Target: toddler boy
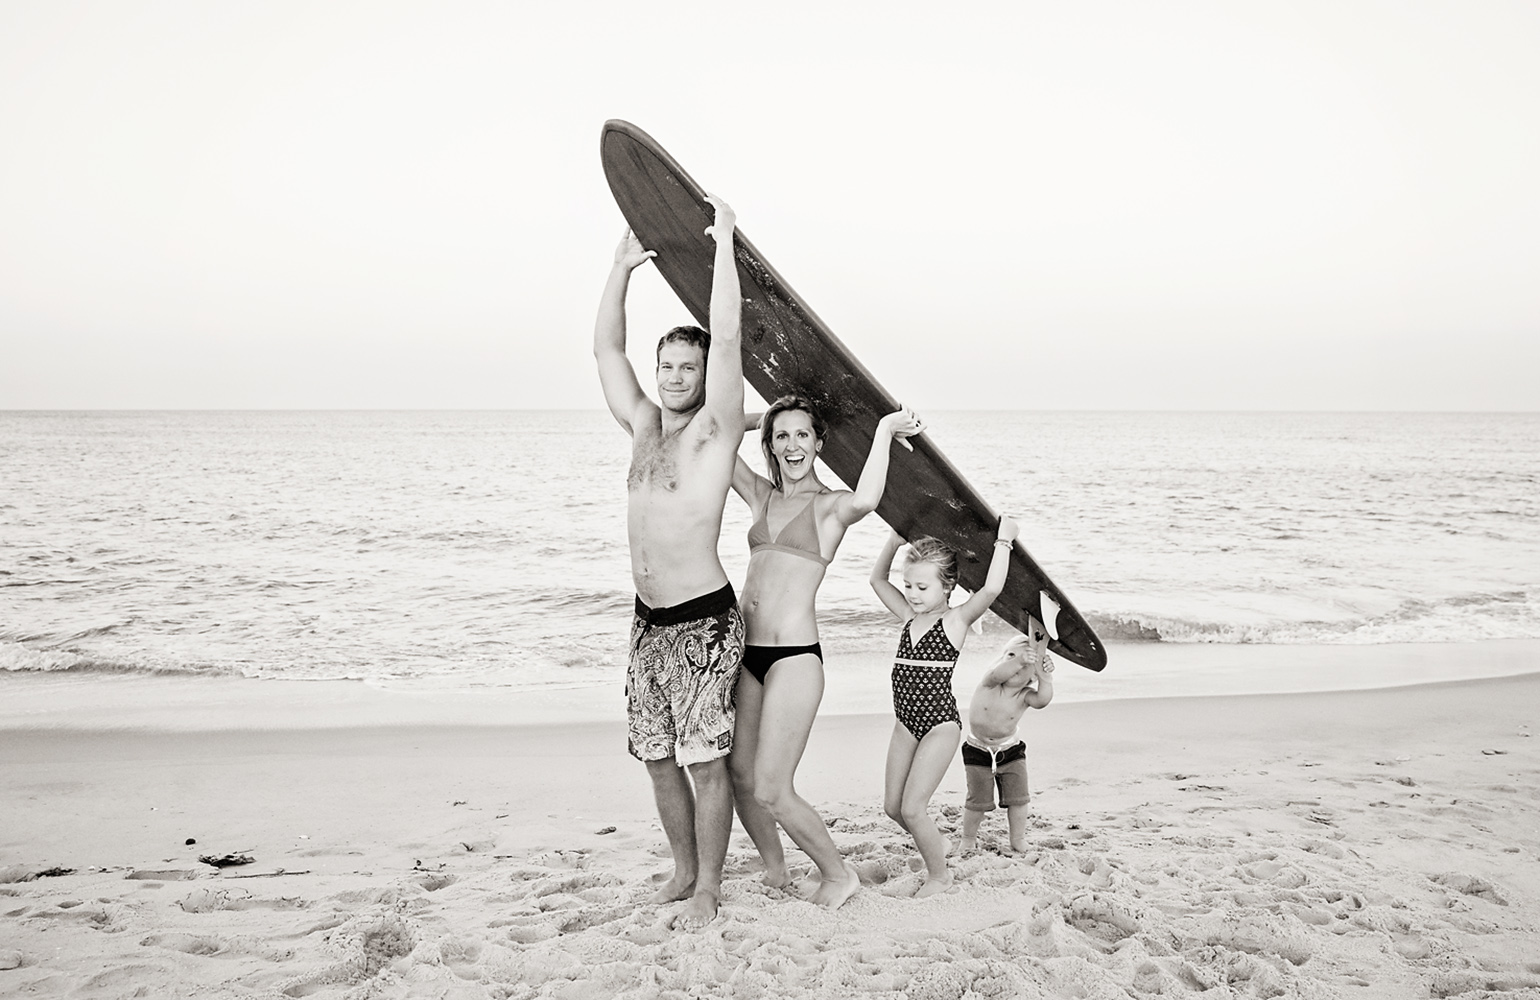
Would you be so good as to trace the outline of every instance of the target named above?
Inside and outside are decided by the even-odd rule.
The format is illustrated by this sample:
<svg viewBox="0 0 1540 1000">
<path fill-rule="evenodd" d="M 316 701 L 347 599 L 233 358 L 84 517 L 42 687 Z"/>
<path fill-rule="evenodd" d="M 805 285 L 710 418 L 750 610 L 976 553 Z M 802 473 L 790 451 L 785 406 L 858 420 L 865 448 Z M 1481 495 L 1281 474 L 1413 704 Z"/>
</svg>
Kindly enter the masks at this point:
<svg viewBox="0 0 1540 1000">
<path fill-rule="evenodd" d="M 1047 650 L 1048 637 L 1042 624 L 1034 618 L 1029 620 L 1029 634 L 1013 637 L 984 675 L 969 704 L 967 733 L 962 748 L 967 784 L 960 849 L 965 852 L 975 849 L 977 832 L 985 813 L 995 808 L 995 791 L 999 791 L 999 805 L 1006 808 L 1011 848 L 1019 853 L 1027 849 L 1025 830 L 1029 798 L 1025 743 L 1018 735 L 1019 722 L 1027 708 L 1043 708 L 1053 699 L 1052 665 Z"/>
</svg>

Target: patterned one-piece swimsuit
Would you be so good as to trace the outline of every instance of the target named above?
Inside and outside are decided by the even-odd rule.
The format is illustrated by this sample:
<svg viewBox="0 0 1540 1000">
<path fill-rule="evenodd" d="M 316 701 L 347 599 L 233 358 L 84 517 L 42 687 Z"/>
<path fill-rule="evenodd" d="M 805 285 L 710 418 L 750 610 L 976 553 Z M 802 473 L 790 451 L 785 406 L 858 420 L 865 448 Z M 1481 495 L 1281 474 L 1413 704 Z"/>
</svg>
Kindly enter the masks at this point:
<svg viewBox="0 0 1540 1000">
<path fill-rule="evenodd" d="M 946 722 L 961 723 L 951 681 L 959 652 L 949 640 L 939 619 L 916 643 L 912 643 L 910 629 L 912 618 L 902 629 L 892 673 L 893 702 L 896 717 L 917 740 L 921 740 L 935 726 Z"/>
</svg>

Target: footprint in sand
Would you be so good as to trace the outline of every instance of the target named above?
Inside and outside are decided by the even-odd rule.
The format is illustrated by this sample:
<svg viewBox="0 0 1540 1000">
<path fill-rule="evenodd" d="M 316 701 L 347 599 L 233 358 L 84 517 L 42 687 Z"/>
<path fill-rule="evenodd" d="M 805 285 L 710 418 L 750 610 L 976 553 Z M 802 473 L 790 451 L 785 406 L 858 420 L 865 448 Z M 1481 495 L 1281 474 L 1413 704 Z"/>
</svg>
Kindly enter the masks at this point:
<svg viewBox="0 0 1540 1000">
<path fill-rule="evenodd" d="M 227 951 L 226 943 L 217 937 L 203 936 L 181 933 L 170 933 L 147 936 L 138 943 L 144 947 L 160 947 L 192 955 L 207 956 L 219 955 Z"/>
<path fill-rule="evenodd" d="M 581 895 L 585 890 L 623 886 L 623 880 L 614 874 L 597 872 L 585 872 L 580 874 L 554 878 L 538 883 L 529 894 L 536 899 L 556 894 Z"/>
<path fill-rule="evenodd" d="M 1463 895 L 1479 897 L 1504 907 L 1509 905 L 1507 901 L 1490 882 L 1464 873 L 1449 872 L 1430 876 L 1432 881 Z"/>
<path fill-rule="evenodd" d="M 1341 860 L 1347 858 L 1347 851 L 1338 845 L 1323 841 L 1309 841 L 1301 845 L 1303 850 L 1310 853 L 1337 860 Z"/>
<path fill-rule="evenodd" d="M 82 923 L 100 931 L 112 932 L 121 928 L 121 922 L 117 913 L 113 910 L 103 907 L 89 907 L 40 910 L 34 910 L 30 917 Z"/>
<path fill-rule="evenodd" d="M 271 962 L 284 962 L 293 958 L 294 953 L 292 949 L 228 940 L 215 936 L 172 932 L 152 935 L 141 940 L 139 944 L 144 947 L 158 947 L 186 954 L 206 957 L 235 958 L 252 955 Z"/>
<path fill-rule="evenodd" d="M 1264 882 L 1286 889 L 1300 888 L 1308 882 L 1308 878 L 1303 871 L 1295 867 L 1276 860 L 1263 860 L 1245 866 L 1241 869 L 1243 880 L 1252 884 Z"/>
<path fill-rule="evenodd" d="M 413 883 L 421 887 L 426 891 L 431 893 L 455 884 L 458 880 L 458 876 L 448 873 L 426 873 L 410 879 Z"/>
<path fill-rule="evenodd" d="M 571 934 L 607 925 L 626 918 L 636 911 L 631 905 L 605 908 L 593 907 L 585 909 L 557 923 L 556 928 L 560 934 Z"/>
<path fill-rule="evenodd" d="M 1065 907 L 1065 922 L 1093 938 L 1115 943 L 1138 932 L 1141 925 L 1137 918 L 1126 910 L 1118 901 L 1098 894 L 1086 894 L 1072 899 Z"/>
<path fill-rule="evenodd" d="M 524 924 L 522 923 L 509 926 L 505 932 L 506 939 L 515 943 L 527 945 L 536 943 L 556 937 L 560 933 L 555 925 L 543 920 L 541 922 Z"/>
<path fill-rule="evenodd" d="M 1314 952 L 1313 943 L 1306 928 L 1286 917 L 1266 913 L 1210 914 L 1204 943 L 1264 957 L 1277 957 L 1297 966 L 1305 963 Z"/>
</svg>

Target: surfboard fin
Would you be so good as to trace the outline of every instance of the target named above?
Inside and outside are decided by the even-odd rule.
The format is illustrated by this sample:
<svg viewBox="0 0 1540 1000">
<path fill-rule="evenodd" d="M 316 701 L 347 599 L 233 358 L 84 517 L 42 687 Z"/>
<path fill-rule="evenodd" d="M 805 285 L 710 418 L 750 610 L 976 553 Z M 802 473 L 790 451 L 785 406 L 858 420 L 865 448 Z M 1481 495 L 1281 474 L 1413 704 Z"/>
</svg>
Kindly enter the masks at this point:
<svg viewBox="0 0 1540 1000">
<path fill-rule="evenodd" d="M 1045 591 L 1040 591 L 1040 601 L 1043 614 L 1042 619 L 1044 627 L 1051 639 L 1058 642 L 1059 638 L 1057 619 L 1061 606 Z"/>
</svg>

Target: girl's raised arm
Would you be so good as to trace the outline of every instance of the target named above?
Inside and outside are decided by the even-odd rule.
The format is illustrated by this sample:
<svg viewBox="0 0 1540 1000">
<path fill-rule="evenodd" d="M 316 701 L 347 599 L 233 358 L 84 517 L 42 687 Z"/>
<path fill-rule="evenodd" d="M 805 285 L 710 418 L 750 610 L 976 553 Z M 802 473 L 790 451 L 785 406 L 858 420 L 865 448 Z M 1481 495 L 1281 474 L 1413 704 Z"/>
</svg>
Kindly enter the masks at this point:
<svg viewBox="0 0 1540 1000">
<path fill-rule="evenodd" d="M 1013 543 L 1018 533 L 1018 527 L 1015 521 L 1003 515 L 998 528 L 991 560 L 984 585 L 969 597 L 967 601 L 953 609 L 949 614 L 955 614 L 964 628 L 970 626 L 982 616 L 999 596 L 1005 586 Z"/>
<path fill-rule="evenodd" d="M 872 588 L 882 602 L 894 615 L 903 620 L 907 620 L 911 616 L 909 606 L 902 593 L 891 583 L 890 578 L 893 560 L 904 539 L 895 531 L 891 531 L 877 557 L 869 578 Z"/>
<path fill-rule="evenodd" d="M 923 431 L 923 423 L 906 407 L 885 416 L 880 420 L 874 435 L 870 452 L 854 491 L 840 494 L 834 511 L 842 524 L 849 526 L 876 509 L 885 491 L 892 439 L 911 437 Z"/>
</svg>

